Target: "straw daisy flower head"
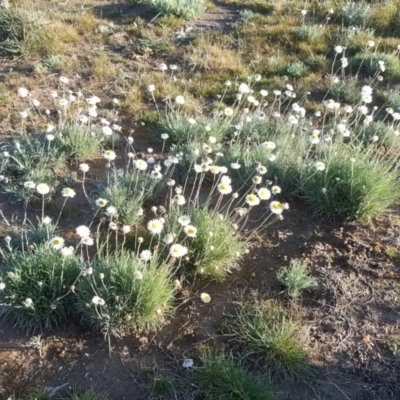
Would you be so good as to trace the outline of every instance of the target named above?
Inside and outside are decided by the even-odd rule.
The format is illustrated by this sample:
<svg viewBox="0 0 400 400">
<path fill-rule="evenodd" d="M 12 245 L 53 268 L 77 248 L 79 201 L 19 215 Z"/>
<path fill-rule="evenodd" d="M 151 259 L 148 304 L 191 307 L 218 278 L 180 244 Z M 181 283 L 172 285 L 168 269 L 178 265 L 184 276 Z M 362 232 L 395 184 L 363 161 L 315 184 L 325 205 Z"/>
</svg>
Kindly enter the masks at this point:
<svg viewBox="0 0 400 400">
<path fill-rule="evenodd" d="M 111 205 L 112 206 L 107 207 L 106 211 L 106 215 L 110 217 L 116 216 L 118 212 L 116 207 Z"/>
<path fill-rule="evenodd" d="M 190 224 L 191 220 L 189 216 L 185 215 L 181 215 L 178 219 L 178 221 L 182 226 L 186 226 Z"/>
<path fill-rule="evenodd" d="M 36 186 L 36 188 L 37 192 L 42 195 L 45 195 L 49 193 L 50 191 L 50 186 L 44 183 L 41 183 Z"/>
<path fill-rule="evenodd" d="M 176 204 L 180 206 L 185 204 L 186 202 L 186 201 L 183 195 L 178 194 L 174 196 L 174 201 Z"/>
<path fill-rule="evenodd" d="M 232 187 L 229 183 L 223 182 L 222 182 L 218 184 L 218 191 L 222 194 L 228 194 L 232 192 Z"/>
<path fill-rule="evenodd" d="M 170 247 L 170 255 L 175 258 L 180 258 L 186 255 L 188 251 L 187 247 L 183 246 L 179 244 L 175 244 Z"/>
<path fill-rule="evenodd" d="M 246 203 L 250 205 L 251 206 L 255 206 L 259 204 L 260 203 L 260 199 L 254 194 L 250 194 L 246 196 Z"/>
<path fill-rule="evenodd" d="M 101 207 L 107 206 L 105 205 L 109 202 L 106 199 L 100 198 L 95 201 L 96 206 Z"/>
<path fill-rule="evenodd" d="M 154 220 L 150 220 L 147 225 L 147 229 L 153 234 L 160 234 L 162 231 L 164 226 L 163 222 L 159 219 L 152 219 Z"/>
<path fill-rule="evenodd" d="M 279 186 L 275 185 L 273 186 L 272 186 L 271 190 L 273 194 L 277 194 L 281 193 L 281 188 Z"/>
<path fill-rule="evenodd" d="M 185 226 L 184 230 L 188 237 L 196 237 L 197 235 L 197 228 L 192 225 L 189 225 Z"/>
<path fill-rule="evenodd" d="M 64 188 L 62 191 L 62 195 L 63 197 L 67 197 L 68 199 L 68 197 L 72 198 L 76 195 L 75 191 L 71 188 Z"/>
<path fill-rule="evenodd" d="M 111 150 L 108 150 L 103 153 L 103 156 L 106 160 L 111 161 L 116 159 L 116 154 L 115 152 Z"/>
<path fill-rule="evenodd" d="M 139 159 L 141 160 L 137 160 L 134 162 L 135 166 L 138 170 L 145 171 L 147 169 L 148 165 L 146 161 Z"/>
<path fill-rule="evenodd" d="M 89 237 L 90 235 L 90 230 L 87 226 L 83 225 L 76 227 L 76 231 L 77 235 L 81 237 L 82 238 Z"/>
<path fill-rule="evenodd" d="M 207 303 L 206 304 L 211 302 L 211 296 L 207 293 L 201 293 L 200 297 L 203 303 Z"/>
<path fill-rule="evenodd" d="M 272 213 L 277 214 L 281 214 L 284 208 L 282 204 L 278 201 L 272 201 L 270 204 L 270 209 Z"/>
<path fill-rule="evenodd" d="M 267 142 L 262 143 L 262 147 L 266 150 L 274 150 L 276 148 L 276 144 L 274 142 L 270 141 L 265 141 Z"/>
<path fill-rule="evenodd" d="M 54 237 L 50 240 L 50 247 L 55 250 L 59 250 L 63 248 L 64 246 L 64 239 L 58 236 Z"/>
<path fill-rule="evenodd" d="M 269 189 L 265 188 L 260 188 L 257 192 L 258 195 L 261 200 L 267 200 L 271 198 L 271 193 Z"/>
<path fill-rule="evenodd" d="M 90 246 L 94 244 L 94 242 L 93 238 L 88 237 L 84 237 L 81 241 L 81 243 L 85 245 Z"/>
</svg>

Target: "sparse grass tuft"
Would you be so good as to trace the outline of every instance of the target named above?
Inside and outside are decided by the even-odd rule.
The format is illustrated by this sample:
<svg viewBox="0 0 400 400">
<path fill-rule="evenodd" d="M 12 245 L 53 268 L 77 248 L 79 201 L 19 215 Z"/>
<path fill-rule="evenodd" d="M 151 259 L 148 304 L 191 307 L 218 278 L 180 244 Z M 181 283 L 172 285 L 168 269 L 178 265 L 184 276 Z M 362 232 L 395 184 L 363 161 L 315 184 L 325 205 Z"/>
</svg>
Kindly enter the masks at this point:
<svg viewBox="0 0 400 400">
<path fill-rule="evenodd" d="M 204 350 L 201 359 L 203 365 L 196 370 L 195 382 L 199 385 L 200 389 L 214 399 L 223 400 L 274 400 L 277 398 L 270 389 L 266 379 L 249 371 L 239 363 L 234 361 L 232 356 L 220 355 L 215 356 Z"/>
<path fill-rule="evenodd" d="M 166 396 L 171 395 L 174 391 L 174 384 L 172 380 L 166 377 L 160 376 L 156 377 L 154 377 L 153 380 L 151 391 L 152 396 Z"/>
<path fill-rule="evenodd" d="M 294 377 L 304 377 L 310 373 L 310 369 L 307 362 L 307 352 L 303 344 L 300 339 L 300 326 L 287 314 L 279 303 L 272 300 L 265 300 L 261 298 L 254 292 L 250 299 L 240 301 L 238 305 L 237 318 L 235 322 L 228 323 L 226 327 L 229 334 L 238 341 L 249 346 L 250 351 L 257 352 L 263 356 L 268 366 L 275 373 L 279 375 Z"/>
<path fill-rule="evenodd" d="M 314 287 L 317 283 L 316 279 L 308 275 L 305 267 L 301 260 L 297 259 L 292 259 L 289 266 L 290 267 L 281 269 L 276 273 L 277 281 L 286 289 L 288 296 L 292 298 L 296 298 L 300 296 L 303 290 L 305 290 Z"/>
</svg>

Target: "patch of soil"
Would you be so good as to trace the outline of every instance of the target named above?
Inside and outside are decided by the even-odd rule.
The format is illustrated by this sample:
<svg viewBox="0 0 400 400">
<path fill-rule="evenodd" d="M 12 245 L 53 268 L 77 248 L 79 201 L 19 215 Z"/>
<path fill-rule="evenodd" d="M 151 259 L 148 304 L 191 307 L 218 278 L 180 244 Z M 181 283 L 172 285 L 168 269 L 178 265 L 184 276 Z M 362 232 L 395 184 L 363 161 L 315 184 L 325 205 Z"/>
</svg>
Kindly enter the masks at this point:
<svg viewBox="0 0 400 400">
<path fill-rule="evenodd" d="M 282 299 L 281 289 L 275 281 L 275 273 L 281 266 L 287 266 L 291 258 L 302 258 L 318 281 L 318 288 L 305 293 L 301 299 L 288 302 L 289 306 L 297 311 L 302 320 L 304 338 L 309 344 L 312 364 L 316 372 L 316 380 L 300 387 L 285 384 L 277 389 L 282 399 L 309 399 L 313 392 L 326 399 L 396 399 L 400 390 L 400 383 L 398 379 L 399 355 L 396 345 L 400 326 L 399 316 L 400 308 L 400 260 L 391 260 L 385 255 L 383 244 L 387 238 L 396 215 L 388 216 L 375 224 L 375 230 L 351 224 L 340 227 L 312 219 L 301 206 L 290 209 L 285 220 L 273 225 L 259 240 L 243 263 L 241 271 L 233 273 L 229 282 L 217 284 L 197 282 L 194 287 L 185 289 L 177 303 L 175 317 L 170 323 L 154 335 L 139 335 L 118 340 L 112 339 L 110 352 L 102 335 L 91 332 L 76 321 L 50 334 L 44 333 L 39 342 L 3 321 L 0 330 L 0 366 L 2 371 L 0 385 L 5 394 L 15 393 L 20 396 L 33 386 L 62 387 L 60 393 L 78 386 L 107 392 L 112 399 L 149 398 L 152 379 L 165 374 L 177 377 L 178 398 L 185 399 L 201 398 L 190 382 L 191 372 L 182 368 L 183 358 L 196 357 L 194 349 L 200 345 L 219 345 L 219 326 L 225 318 L 231 318 L 235 312 L 234 300 L 239 293 L 257 289 L 261 294 Z M 212 296 L 211 304 L 203 304 L 198 297 L 203 290 Z"/>
</svg>

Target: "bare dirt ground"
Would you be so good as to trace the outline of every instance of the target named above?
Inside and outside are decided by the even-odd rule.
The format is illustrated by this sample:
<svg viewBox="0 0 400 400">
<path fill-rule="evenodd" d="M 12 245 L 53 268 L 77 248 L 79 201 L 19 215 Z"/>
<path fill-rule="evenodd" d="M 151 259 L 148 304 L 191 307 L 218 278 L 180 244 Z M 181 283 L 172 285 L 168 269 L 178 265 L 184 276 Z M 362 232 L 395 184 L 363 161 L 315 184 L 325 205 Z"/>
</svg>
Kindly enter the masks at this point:
<svg viewBox="0 0 400 400">
<path fill-rule="evenodd" d="M 315 372 L 314 378 L 300 384 L 281 382 L 275 389 L 282 399 L 382 400 L 400 399 L 400 260 L 397 253 L 389 253 L 388 249 L 400 250 L 400 219 L 397 211 L 389 214 L 367 226 L 323 222 L 312 218 L 301 204 L 292 204 L 285 220 L 273 226 L 255 243 L 248 257 L 242 261 L 242 271 L 234 272 L 228 283 L 204 285 L 201 281 L 183 293 L 176 305 L 175 319 L 156 334 L 112 340 L 111 350 L 101 334 L 96 334 L 74 321 L 53 332 L 34 337 L 0 320 L 0 398 L 7 398 L 12 394 L 21 399 L 33 388 L 44 387 L 53 388 L 54 398 L 60 398 L 69 390 L 75 388 L 92 388 L 114 400 L 152 398 L 151 385 L 154 378 L 168 375 L 174 379 L 176 393 L 170 398 L 183 399 L 204 399 L 190 380 L 193 371 L 181 368 L 183 359 L 192 357 L 197 362 L 195 349 L 200 345 L 225 346 L 237 351 L 220 333 L 219 327 L 224 318 L 231 318 L 235 311 L 234 299 L 244 291 L 257 290 L 265 296 L 282 298 L 282 292 L 275 280 L 275 273 L 281 266 L 287 266 L 292 258 L 302 258 L 318 281 L 318 288 L 305 293 L 300 300 L 286 302 L 302 321 L 304 338 L 310 349 L 310 362 Z M 194 24 L 194 29 L 228 29 L 238 17 L 236 10 L 219 5 Z M 121 19 L 147 11 L 103 1 L 97 5 L 96 11 L 103 19 L 117 8 Z M 87 210 L 82 198 L 82 203 L 76 203 L 66 225 L 74 226 L 85 217 Z M 6 198 L 2 197 L 0 206 L 7 216 L 19 211 L 18 206 L 6 204 Z M 209 304 L 203 304 L 198 297 L 201 291 L 207 291 L 214 300 Z M 147 146 L 144 134 L 138 141 L 139 146 Z M 2 67 L 0 82 L 7 69 Z"/>
<path fill-rule="evenodd" d="M 312 219 L 300 206 L 293 205 L 286 219 L 275 226 L 254 244 L 254 249 L 244 261 L 240 272 L 236 272 L 228 283 L 204 285 L 200 282 L 178 300 L 175 316 L 171 323 L 153 336 L 140 335 L 113 341 L 110 355 L 107 343 L 100 334 L 95 334 L 73 322 L 55 332 L 32 337 L 2 321 L 0 329 L 0 348 L 1 386 L 5 395 L 12 393 L 21 396 L 33 387 L 62 387 L 59 392 L 78 387 L 93 388 L 97 391 L 106 392 L 111 399 L 151 398 L 151 383 L 154 377 L 166 375 L 175 377 L 177 399 L 200 399 L 195 387 L 190 384 L 190 372 L 181 367 L 184 358 L 192 357 L 196 360 L 196 349 L 199 345 L 230 346 L 222 337 L 218 328 L 223 320 L 234 316 L 234 299 L 244 291 L 258 290 L 261 294 L 274 298 L 283 295 L 275 280 L 275 272 L 292 258 L 303 258 L 318 281 L 318 288 L 303 295 L 302 299 L 287 305 L 302 319 L 304 337 L 309 344 L 311 357 L 310 362 L 315 370 L 315 378 L 300 385 L 284 382 L 277 389 L 283 399 L 399 399 L 400 383 L 398 378 L 399 358 L 399 318 L 400 264 L 398 259 L 392 260 L 385 254 L 385 246 L 399 246 L 397 231 L 400 222 L 396 214 L 390 214 L 368 227 L 353 224 L 337 226 Z M 214 300 L 209 304 L 202 304 L 197 294 L 206 290 Z"/>
</svg>

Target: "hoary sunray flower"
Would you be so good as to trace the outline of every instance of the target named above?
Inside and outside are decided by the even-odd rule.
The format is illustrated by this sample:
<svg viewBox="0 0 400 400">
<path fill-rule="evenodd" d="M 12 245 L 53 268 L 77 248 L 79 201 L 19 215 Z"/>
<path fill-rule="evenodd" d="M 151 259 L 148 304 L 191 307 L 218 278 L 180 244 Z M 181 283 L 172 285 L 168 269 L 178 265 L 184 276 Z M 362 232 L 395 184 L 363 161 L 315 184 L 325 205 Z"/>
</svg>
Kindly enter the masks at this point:
<svg viewBox="0 0 400 400">
<path fill-rule="evenodd" d="M 277 214 L 281 214 L 284 208 L 282 204 L 278 201 L 272 201 L 270 204 L 270 209 L 272 213 Z"/>
<path fill-rule="evenodd" d="M 281 188 L 279 186 L 275 185 L 273 186 L 272 186 L 271 190 L 273 194 L 277 194 L 281 193 Z"/>
<path fill-rule="evenodd" d="M 237 163 L 231 163 L 231 165 L 230 165 L 232 169 L 240 169 L 241 165 Z"/>
<path fill-rule="evenodd" d="M 0 282 L 0 290 L 4 290 L 6 286 L 3 282 Z"/>
<path fill-rule="evenodd" d="M 82 238 L 89 237 L 90 235 L 90 230 L 87 226 L 83 225 L 76 227 L 76 233 Z"/>
<path fill-rule="evenodd" d="M 24 98 L 28 96 L 29 95 L 29 91 L 25 88 L 21 87 L 22 88 L 19 88 L 17 92 L 19 97 Z"/>
<path fill-rule="evenodd" d="M 82 237 L 81 243 L 85 245 L 90 246 L 94 244 L 94 242 L 93 238 L 89 237 L 84 237 L 83 239 Z"/>
<path fill-rule="evenodd" d="M 228 107 L 224 109 L 224 114 L 229 117 L 233 115 L 233 113 L 234 113 L 232 108 Z"/>
<path fill-rule="evenodd" d="M 36 188 L 36 184 L 32 181 L 28 181 L 24 182 L 24 187 L 30 189 L 34 189 Z"/>
<path fill-rule="evenodd" d="M 186 202 L 186 201 L 183 195 L 178 194 L 176 195 L 175 195 L 173 199 L 174 203 L 180 206 L 185 204 Z"/>
<path fill-rule="evenodd" d="M 308 139 L 311 144 L 316 144 L 320 143 L 319 131 L 318 130 L 314 130 L 310 136 L 309 135 Z"/>
<path fill-rule="evenodd" d="M 100 198 L 95 201 L 96 206 L 101 207 L 103 207 L 107 205 L 108 201 L 106 199 Z"/>
<path fill-rule="evenodd" d="M 197 228 L 192 225 L 189 225 L 185 226 L 184 230 L 188 237 L 196 237 L 197 235 Z"/>
<path fill-rule="evenodd" d="M 63 238 L 58 236 L 51 238 L 49 243 L 51 248 L 55 250 L 59 250 L 63 248 L 64 246 L 64 242 L 65 242 Z"/>
<path fill-rule="evenodd" d="M 226 183 L 231 184 L 231 178 L 229 176 L 225 175 L 223 175 L 220 180 L 221 183 Z"/>
<path fill-rule="evenodd" d="M 264 175 L 267 171 L 267 168 L 266 167 L 262 165 L 258 165 L 256 168 L 256 170 L 260 175 Z"/>
<path fill-rule="evenodd" d="M 271 193 L 269 189 L 265 188 L 260 188 L 257 192 L 258 195 L 261 200 L 267 200 L 271 198 Z"/>
<path fill-rule="evenodd" d="M 73 198 L 76 194 L 76 192 L 71 188 L 64 188 L 62 191 L 62 196 L 65 197 Z"/>
<path fill-rule="evenodd" d="M 137 160 L 135 160 L 134 163 L 135 167 L 139 170 L 144 171 L 146 170 L 148 166 L 147 162 L 141 159 Z"/>
<path fill-rule="evenodd" d="M 274 142 L 270 141 L 267 141 L 261 144 L 262 148 L 264 148 L 266 150 L 274 150 L 276 148 L 276 144 Z"/>
<path fill-rule="evenodd" d="M 112 217 L 116 216 L 118 212 L 117 208 L 115 206 L 109 205 L 111 206 L 108 206 L 106 210 L 106 214 L 107 216 Z"/>
<path fill-rule="evenodd" d="M 185 215 L 181 215 L 178 219 L 178 221 L 182 226 L 186 226 L 190 224 L 191 220 L 189 216 Z"/>
<path fill-rule="evenodd" d="M 140 254 L 140 259 L 146 262 L 150 261 L 151 260 L 153 256 L 151 251 L 149 250 L 143 250 Z"/>
<path fill-rule="evenodd" d="M 49 193 L 50 191 L 50 186 L 44 183 L 41 183 L 36 186 L 36 188 L 37 192 L 42 195 L 45 195 Z"/>
<path fill-rule="evenodd" d="M 103 299 L 98 296 L 94 296 L 92 299 L 92 303 L 95 305 L 99 305 L 101 306 L 105 305 L 105 303 L 104 299 Z"/>
<path fill-rule="evenodd" d="M 116 154 L 115 152 L 111 150 L 108 150 L 103 153 L 103 156 L 106 160 L 111 161 L 116 159 Z"/>
<path fill-rule="evenodd" d="M 66 257 L 71 256 L 74 252 L 74 247 L 72 246 L 68 246 L 70 247 L 64 247 L 61 249 L 61 253 L 63 257 Z"/>
<path fill-rule="evenodd" d="M 315 163 L 315 167 L 318 171 L 322 171 L 325 170 L 325 163 L 324 163 L 320 161 L 319 161 Z"/>
<path fill-rule="evenodd" d="M 246 203 L 250 205 L 251 206 L 255 206 L 259 204 L 260 202 L 260 201 L 259 197 L 254 194 L 250 194 L 246 196 Z"/>
<path fill-rule="evenodd" d="M 215 165 L 214 165 L 210 167 L 210 172 L 215 175 L 219 174 L 221 171 L 220 172 L 220 167 Z"/>
<path fill-rule="evenodd" d="M 254 176 L 252 179 L 253 183 L 256 185 L 261 184 L 262 180 L 263 179 L 259 176 Z"/>
<path fill-rule="evenodd" d="M 228 194 L 232 192 L 232 186 L 228 183 L 222 182 L 218 184 L 217 188 L 219 192 L 219 193 L 224 194 L 222 195 Z"/>
<path fill-rule="evenodd" d="M 137 280 L 142 280 L 143 278 L 143 273 L 140 271 L 135 271 L 134 274 L 134 278 Z"/>
<path fill-rule="evenodd" d="M 159 219 L 152 219 L 154 220 L 150 220 L 147 225 L 147 229 L 153 234 L 160 234 L 162 231 L 164 226 L 163 222 Z"/>
<path fill-rule="evenodd" d="M 89 165 L 90 164 L 83 163 L 81 164 L 79 164 L 79 169 L 84 173 L 88 172 L 90 168 Z"/>
<path fill-rule="evenodd" d="M 174 236 L 172 234 L 168 234 L 163 238 L 163 242 L 168 245 L 172 243 L 173 243 L 174 239 Z"/>
<path fill-rule="evenodd" d="M 211 299 L 211 296 L 207 293 L 201 293 L 200 297 L 203 303 L 210 303 Z"/>
<path fill-rule="evenodd" d="M 108 126 L 103 126 L 102 129 L 102 133 L 106 136 L 111 136 L 113 133 L 112 129 Z"/>
<path fill-rule="evenodd" d="M 170 251 L 169 253 L 172 257 L 176 258 L 180 258 L 186 255 L 188 251 L 187 247 L 183 246 L 179 244 L 175 244 L 170 247 Z"/>
<path fill-rule="evenodd" d="M 177 97 L 176 95 L 175 101 L 178 105 L 182 105 L 185 104 L 185 98 L 183 96 L 179 95 Z"/>
</svg>

